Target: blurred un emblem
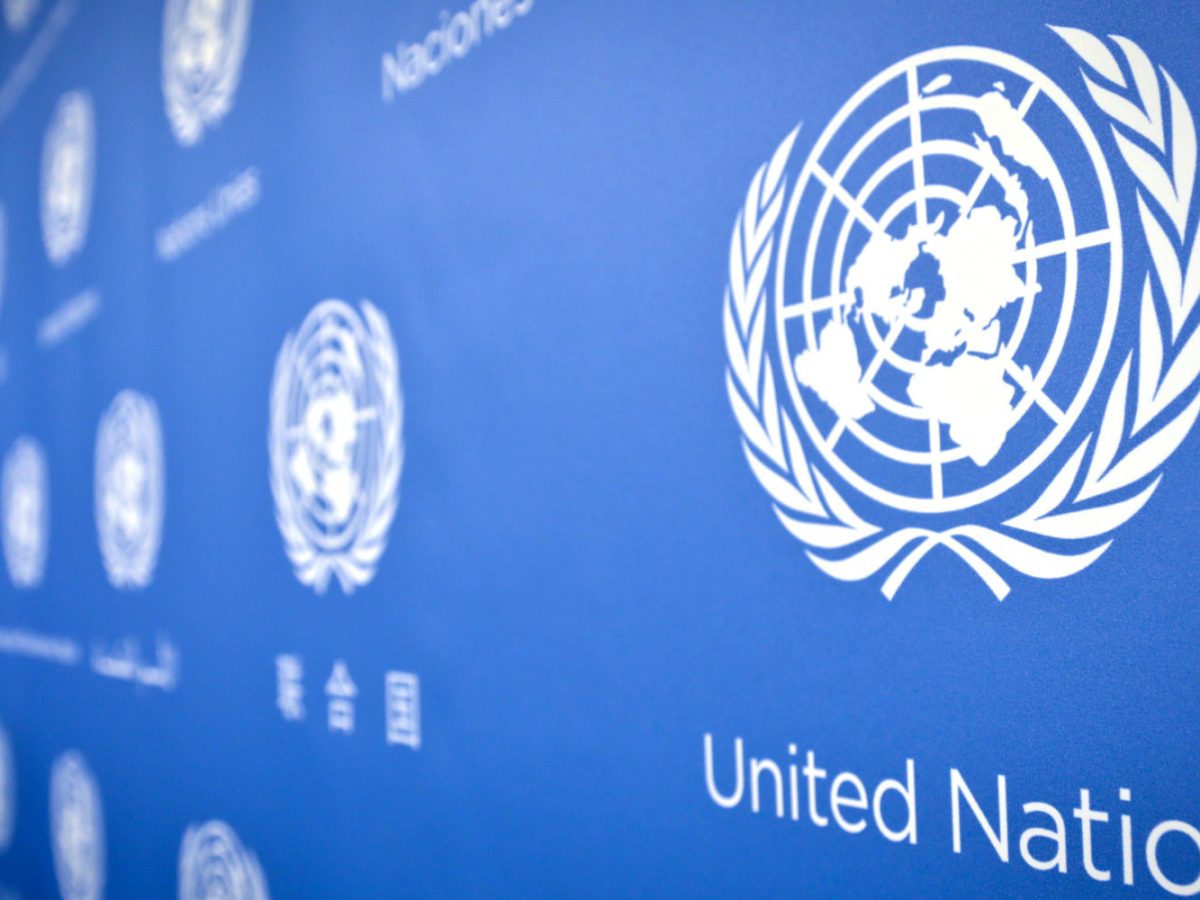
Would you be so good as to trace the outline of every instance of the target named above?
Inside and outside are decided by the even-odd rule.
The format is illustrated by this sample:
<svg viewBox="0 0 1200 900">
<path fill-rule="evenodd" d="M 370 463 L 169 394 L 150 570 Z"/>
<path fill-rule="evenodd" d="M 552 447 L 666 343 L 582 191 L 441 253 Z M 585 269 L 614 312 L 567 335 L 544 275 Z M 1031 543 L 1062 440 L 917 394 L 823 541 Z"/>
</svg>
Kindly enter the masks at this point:
<svg viewBox="0 0 1200 900">
<path fill-rule="evenodd" d="M 49 505 L 47 468 L 44 455 L 37 442 L 27 436 L 16 439 L 5 460 L 0 480 L 0 509 L 4 555 L 11 581 L 17 588 L 32 588 L 41 584 L 46 561 L 49 526 Z"/>
<path fill-rule="evenodd" d="M 1055 28 L 1082 65 L 1083 79 L 1069 93 L 1028 62 L 995 50 L 960 46 L 920 53 L 883 70 L 849 99 L 817 137 L 802 165 L 793 166 L 794 130 L 755 175 L 733 234 L 724 316 L 728 391 L 751 470 L 771 497 L 777 517 L 824 573 L 849 582 L 883 575 L 882 590 L 889 599 L 930 551 L 939 546 L 954 552 L 1002 599 L 1008 592 L 1005 569 L 1036 578 L 1068 577 L 1091 564 L 1111 545 L 1112 533 L 1142 508 L 1159 485 L 1164 465 L 1194 424 L 1200 404 L 1193 387 L 1200 373 L 1200 333 L 1190 315 L 1200 297 L 1200 249 L 1195 212 L 1196 131 L 1190 107 L 1173 79 L 1132 41 Z M 1122 222 L 1113 176 L 1136 201 Z"/>
<path fill-rule="evenodd" d="M 61 265 L 80 250 L 86 237 L 91 207 L 95 149 L 95 132 L 93 106 L 90 96 L 84 91 L 72 91 L 61 97 L 54 111 L 43 145 L 41 180 L 41 215 L 43 239 L 47 255 L 54 265 Z"/>
<path fill-rule="evenodd" d="M 162 81 L 167 116 L 177 140 L 185 146 L 197 143 L 206 127 L 214 126 L 228 113 L 237 87 L 247 42 L 252 0 L 167 0 L 164 13 L 162 55 Z"/>
<path fill-rule="evenodd" d="M 362 301 L 361 313 L 341 300 L 325 300 L 311 311 L 297 332 L 287 336 L 276 362 L 270 405 L 269 443 L 272 491 L 285 548 L 300 581 L 323 593 L 332 574 L 346 594 L 371 581 L 396 509 L 403 454 L 401 435 L 403 411 L 396 350 L 386 318 L 371 302 Z"/>
<path fill-rule="evenodd" d="M 52 767 L 50 787 L 50 825 L 54 865 L 62 900 L 99 900 L 103 897 L 106 874 L 105 830 L 100 793 L 94 778 L 82 756 L 77 751 L 69 751 L 58 758 Z"/>
<path fill-rule="evenodd" d="M 26 29 L 36 12 L 40 4 L 40 0 L 3 0 L 3 14 L 9 30 L 15 33 L 20 33 Z"/>
<path fill-rule="evenodd" d="M 181 845 L 179 861 L 179 900 L 268 900 L 269 894 L 264 876 L 255 855 L 244 847 L 235 832 L 224 821 L 212 820 L 201 825 L 189 827 Z"/>
<path fill-rule="evenodd" d="M 164 510 L 164 477 L 163 442 L 158 411 L 152 400 L 132 390 L 125 390 L 117 395 L 101 419 L 97 436 L 95 467 L 95 512 L 99 544 L 109 580 L 117 588 L 140 588 L 150 584 L 159 551 Z"/>
<path fill-rule="evenodd" d="M 10 845 L 15 824 L 16 810 L 16 777 L 14 757 L 7 731 L 0 725 L 0 852 L 6 851 Z"/>
</svg>

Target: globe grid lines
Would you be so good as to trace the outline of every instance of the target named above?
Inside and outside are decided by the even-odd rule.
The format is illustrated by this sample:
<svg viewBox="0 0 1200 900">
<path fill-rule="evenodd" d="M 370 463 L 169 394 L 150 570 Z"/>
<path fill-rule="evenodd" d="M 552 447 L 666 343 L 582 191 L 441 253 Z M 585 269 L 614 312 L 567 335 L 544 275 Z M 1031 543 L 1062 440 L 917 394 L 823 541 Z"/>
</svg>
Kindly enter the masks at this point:
<svg viewBox="0 0 1200 900">
<path fill-rule="evenodd" d="M 987 159 L 977 149 L 958 141 L 939 140 L 907 148 L 882 164 L 861 188 L 855 200 L 860 205 L 864 205 L 864 198 L 869 197 L 884 179 L 905 164 L 911 155 L 914 167 L 927 155 L 945 155 L 964 159 L 979 166 L 982 171 L 976 182 L 979 187 L 973 200 L 970 194 L 958 203 L 960 216 L 969 212 L 982 188 L 994 174 L 994 166 L 989 167 Z M 915 197 L 920 200 L 936 193 L 943 194 L 942 198 L 955 202 L 963 194 L 950 186 L 936 185 L 919 192 L 916 188 L 895 201 L 880 221 L 884 232 L 894 217 L 911 206 L 916 205 L 918 221 L 923 218 L 928 221 L 927 213 L 921 211 L 923 204 L 905 204 L 906 197 Z M 841 229 L 832 267 L 836 278 L 842 272 L 845 248 L 852 222 L 847 218 Z M 857 160 L 856 152 L 860 153 L 866 146 L 857 146 L 838 169 L 841 177 Z M 810 346 L 816 343 L 810 319 L 806 319 L 806 336 Z M 916 370 L 916 366 L 907 367 L 902 358 L 893 358 L 893 364 L 910 373 Z M 819 232 L 824 219 L 825 207 L 819 213 L 812 232 Z M 923 416 L 914 416 L 908 411 L 889 406 L 892 412 L 911 418 L 926 418 Z M 867 325 L 872 341 L 878 346 L 878 337 L 874 332 L 874 323 L 868 318 Z M 955 94 L 956 99 L 961 97 L 963 106 L 972 106 L 976 98 Z M 810 266 L 807 270 L 806 291 L 811 291 L 811 274 L 815 268 Z M 1031 89 L 1026 96 L 1030 98 L 1035 94 Z M 951 108 L 963 108 L 956 104 L 951 104 Z M 927 154 L 919 152 L 929 147 Z M 949 192 L 953 192 L 953 197 L 945 196 Z"/>
<path fill-rule="evenodd" d="M 918 226 L 929 224 L 928 199 L 943 199 L 957 205 L 959 217 L 969 214 L 989 181 L 996 176 L 996 163 L 964 142 L 945 139 L 921 142 L 921 99 L 917 87 L 916 67 L 909 67 L 905 73 L 910 101 L 902 109 L 909 120 L 911 144 L 878 167 L 853 197 L 844 188 L 833 195 L 846 206 L 849 200 L 858 219 L 871 221 L 873 233 L 888 233 L 889 226 L 902 213 L 913 208 Z M 873 382 L 885 361 L 911 374 L 920 366 L 893 353 L 894 344 L 905 329 L 915 327 L 910 312 L 902 311 L 883 338 L 872 315 L 863 315 L 865 330 L 877 350 L 860 381 L 877 404 L 900 416 L 929 422 L 930 449 L 922 454 L 885 443 L 855 421 L 841 415 L 823 439 L 831 453 L 847 427 L 863 443 L 875 451 L 899 461 L 929 465 L 931 472 L 931 492 L 934 499 L 942 499 L 942 465 L 967 458 L 965 448 L 943 451 L 935 418 L 878 390 Z M 1065 416 L 1034 380 L 1029 379 L 1013 360 L 1026 328 L 1020 326 L 1000 350 L 1005 362 L 1005 370 L 1025 393 L 1010 417 L 1009 428 L 1016 424 L 1035 401 L 1057 424 Z M 936 155 L 958 157 L 979 166 L 980 172 L 967 195 L 949 185 L 925 183 L 924 159 Z M 912 166 L 914 187 L 894 201 L 878 220 L 867 209 L 867 202 L 884 180 L 906 164 Z M 1027 273 L 1036 249 L 1030 228 L 1017 261 L 1027 263 L 1026 289 L 1021 302 L 1021 326 L 1027 323 L 1036 284 Z M 843 279 L 845 246 L 856 218 L 847 216 L 841 227 L 832 265 L 835 278 Z M 852 150 L 831 177 L 819 164 L 824 177 L 819 178 L 825 186 L 840 185 L 840 179 L 858 159 Z M 811 345 L 816 345 L 813 321 L 806 301 L 798 304 Z M 1032 83 L 1019 104 L 1018 115 L 1025 116 L 1039 92 Z M 978 99 L 967 95 L 950 95 L 963 104 L 952 108 L 969 108 Z M 850 304 L 857 299 L 849 291 L 835 295 Z M 819 211 L 813 233 L 820 233 L 823 216 Z"/>
<path fill-rule="evenodd" d="M 378 413 L 374 406 L 360 409 L 355 411 L 354 418 L 356 424 L 373 421 L 378 417 Z M 284 432 L 291 440 L 302 436 L 304 431 L 303 426 L 291 426 Z"/>
<path fill-rule="evenodd" d="M 872 400 L 895 414 L 930 423 L 930 449 L 925 453 L 908 451 L 885 443 L 855 421 L 841 415 L 824 438 L 831 453 L 847 427 L 862 442 L 876 451 L 900 460 L 917 464 L 927 463 L 931 469 L 931 491 L 934 499 L 942 499 L 942 464 L 965 459 L 968 453 L 961 446 L 949 451 L 942 450 L 937 420 L 875 388 L 874 381 L 885 361 L 903 371 L 914 372 L 917 364 L 893 354 L 894 344 L 903 331 L 914 326 L 911 313 L 903 310 L 890 327 L 886 337 L 880 337 L 874 316 L 863 316 L 865 330 L 877 350 L 859 382 L 869 389 Z M 1013 359 L 1024 331 L 1021 327 L 999 351 L 1004 358 L 1005 370 L 1025 393 L 1011 415 L 1010 429 L 1035 402 L 1057 423 L 1066 418 L 1062 411 L 1035 381 L 1030 379 Z M 960 200 L 959 215 L 966 215 L 974 205 L 969 196 L 942 185 L 913 189 L 898 199 L 878 221 L 882 231 L 902 212 L 915 207 L 918 222 L 928 223 L 926 198 L 943 192 L 943 199 Z M 1026 289 L 1021 302 L 1022 320 L 1027 321 L 1036 285 L 1029 276 L 1033 261 L 1049 254 L 1037 255 L 1031 231 L 1017 261 L 1027 263 Z M 843 267 L 836 261 L 841 257 L 849 228 L 844 225 L 835 256 L 834 271 L 840 273 Z M 813 328 L 809 303 L 796 303 L 805 319 L 806 332 Z M 977 183 L 986 184 L 994 172 L 983 165 Z M 870 181 L 853 200 L 865 210 L 862 196 L 870 192 L 872 186 Z M 849 305 L 856 300 L 852 293 L 844 292 L 835 296 L 843 301 L 839 306 Z M 916 170 L 925 154 L 913 151 L 913 166 Z M 1070 252 L 1072 244 L 1060 240 L 1061 252 Z M 818 298 L 817 304 L 831 298 Z M 887 164 L 875 174 L 886 170 Z"/>
<path fill-rule="evenodd" d="M 926 195 L 926 183 L 924 165 L 924 154 L 918 151 L 923 145 L 921 114 L 918 104 L 920 97 L 920 91 L 917 79 L 917 68 L 913 66 L 908 68 L 905 74 L 906 87 L 908 95 L 907 112 L 910 128 L 910 145 L 913 150 L 912 168 L 916 202 L 914 203 L 918 227 L 926 227 L 928 223 L 928 205 Z M 839 268 L 835 262 L 835 271 Z"/>
<path fill-rule="evenodd" d="M 289 479 L 289 489 L 296 494 L 304 513 L 301 522 L 301 527 L 311 539 L 327 551 L 334 551 L 344 548 L 351 540 L 353 534 L 366 514 L 366 506 L 361 496 L 354 497 L 354 508 L 344 521 L 335 520 L 327 511 L 313 504 L 305 502 L 302 494 Z M 353 420 L 356 427 L 379 420 L 379 413 L 374 404 L 354 411 Z M 290 449 L 307 437 L 303 424 L 286 427 L 284 434 Z M 367 451 L 360 446 L 355 449 L 355 459 L 360 460 Z"/>
<path fill-rule="evenodd" d="M 1064 438 L 1096 386 L 1113 334 L 1120 291 L 1120 224 L 1110 170 L 1095 137 L 1076 105 L 1055 83 L 1033 66 L 1004 52 L 978 47 L 950 47 L 920 53 L 885 69 L 858 90 L 839 110 L 819 137 L 790 192 L 776 253 L 773 307 L 777 321 L 776 336 L 783 359 L 787 391 L 807 433 L 836 472 L 862 493 L 888 506 L 918 512 L 946 512 L 965 509 L 995 497 L 1036 470 Z M 1076 234 L 1073 209 L 1056 165 L 1057 184 L 1050 184 L 1063 226 L 1063 238 L 1018 248 L 1014 265 L 1024 264 L 1026 295 L 1035 281 L 1030 269 L 1037 261 L 1062 254 L 1066 262 L 1062 298 L 1075 300 L 1080 250 L 1107 245 L 1109 261 L 1102 271 L 1108 280 L 1107 300 L 1097 316 L 1100 321 L 1091 362 L 1076 383 L 1074 396 L 1064 412 L 1043 390 L 1067 338 L 1069 324 L 1061 317 L 1045 360 L 1032 380 L 1012 361 L 1004 369 L 1021 390 L 1022 416 L 1035 402 L 1054 425 L 1031 453 L 982 486 L 941 498 L 940 473 L 931 465 L 929 496 L 896 493 L 864 478 L 834 452 L 830 438 L 857 427 L 857 422 L 833 425 L 836 431 L 817 430 L 791 368 L 787 334 L 789 321 L 802 316 L 811 330 L 813 313 L 839 310 L 853 301 L 845 291 L 812 298 L 817 240 L 835 197 L 847 212 L 846 229 L 858 224 L 870 230 L 881 226 L 859 198 L 851 197 L 839 179 L 878 137 L 905 119 L 913 159 L 915 216 L 928 218 L 927 199 L 937 199 L 936 186 L 925 183 L 923 155 L 913 152 L 912 137 L 923 138 L 921 115 L 941 109 L 966 107 L 971 111 L 978 98 L 944 93 L 913 99 L 922 66 L 957 63 L 995 67 L 1028 85 L 1016 109 L 1023 118 L 1039 97 L 1047 97 L 1073 133 L 1091 164 L 1095 179 L 1086 189 L 1100 192 L 1099 211 L 1107 226 Z M 868 98 L 903 76 L 910 98 L 866 129 L 832 174 L 820 162 L 831 140 Z M 802 264 L 806 298 L 803 303 L 784 303 L 788 250 L 802 195 L 815 181 L 825 189 L 807 231 L 809 238 Z M 941 435 L 930 428 L 927 449 L 919 453 L 922 465 L 950 456 L 941 446 Z M 969 209 L 977 201 L 993 174 L 982 167 L 963 203 Z"/>
<path fill-rule="evenodd" d="M 352 417 L 356 430 L 364 423 L 379 419 L 378 409 L 369 400 L 370 387 L 363 360 L 357 356 L 368 343 L 366 328 L 350 307 L 344 308 L 340 301 L 325 301 L 324 315 L 301 329 L 300 337 L 306 351 L 289 397 L 289 417 L 301 418 L 311 402 L 324 396 L 348 393 L 353 396 L 356 404 Z M 327 553 L 341 552 L 353 543 L 369 514 L 369 504 L 365 503 L 361 484 L 352 499 L 352 506 L 343 517 L 338 517 L 322 506 L 319 496 L 309 497 L 290 475 L 286 480 L 286 487 L 299 511 L 298 526 L 312 544 Z M 298 421 L 282 430 L 290 455 L 309 437 L 305 423 Z M 369 442 L 356 437 L 351 468 L 356 471 L 369 469 Z M 352 352 L 347 353 L 344 341 L 348 334 L 352 340 Z"/>
<path fill-rule="evenodd" d="M 399 361 L 388 320 L 369 300 L 361 300 L 357 308 L 342 299 L 325 299 L 311 308 L 298 329 L 285 337 L 277 357 L 271 387 L 268 444 L 271 489 L 284 549 L 300 582 L 322 595 L 333 577 L 347 596 L 372 581 L 398 504 L 398 486 L 404 455 L 402 436 L 403 402 L 399 380 Z M 322 528 L 323 505 L 331 513 L 334 528 Z M 316 458 L 309 458 L 302 444 L 315 439 Z M 295 426 L 304 422 L 298 437 Z M 322 475 L 332 471 L 332 482 Z"/>
<path fill-rule="evenodd" d="M 979 150 L 961 142 L 942 139 L 909 146 L 882 164 L 864 184 L 855 199 L 865 209 L 864 199 L 869 197 L 885 178 L 904 164 L 910 156 L 914 170 L 915 188 L 896 200 L 879 221 L 884 232 L 898 214 L 915 205 L 918 221 L 928 223 L 926 199 L 934 192 L 953 192 L 952 202 L 962 196 L 960 191 L 947 185 L 921 186 L 917 174 L 918 166 L 923 174 L 924 156 L 946 155 L 964 159 L 979 166 L 981 171 L 968 195 L 957 204 L 960 217 L 970 212 L 988 182 L 996 173 L 995 162 L 982 154 Z M 842 271 L 845 248 L 852 222 L 847 218 L 840 231 L 832 268 L 837 278 Z M 906 74 L 910 89 L 908 106 L 900 108 L 912 110 L 909 117 L 919 119 L 922 97 L 915 95 L 916 68 L 911 66 Z M 955 102 L 941 104 L 947 108 L 959 109 L 975 106 L 977 98 L 967 95 L 946 95 Z M 1030 85 L 1018 109 L 1018 114 L 1027 113 L 1038 93 L 1036 85 Z M 837 171 L 842 178 L 867 145 L 853 149 Z M 916 372 L 917 366 L 906 366 L 903 358 L 896 357 L 891 361 L 901 370 Z M 880 346 L 873 320 L 867 318 L 868 332 L 874 343 Z M 889 407 L 894 413 L 914 418 L 927 418 L 893 407 Z M 811 344 L 815 343 L 810 320 L 806 320 L 806 334 Z M 910 204 L 905 203 L 907 197 L 915 197 L 918 202 Z M 813 232 L 819 232 L 823 218 L 818 220 Z M 1029 306 L 1023 302 L 1022 310 L 1029 310 Z M 912 134 L 919 135 L 919 128 Z M 1023 336 L 1023 327 L 1018 333 Z M 879 395 L 876 400 L 887 396 Z"/>
</svg>

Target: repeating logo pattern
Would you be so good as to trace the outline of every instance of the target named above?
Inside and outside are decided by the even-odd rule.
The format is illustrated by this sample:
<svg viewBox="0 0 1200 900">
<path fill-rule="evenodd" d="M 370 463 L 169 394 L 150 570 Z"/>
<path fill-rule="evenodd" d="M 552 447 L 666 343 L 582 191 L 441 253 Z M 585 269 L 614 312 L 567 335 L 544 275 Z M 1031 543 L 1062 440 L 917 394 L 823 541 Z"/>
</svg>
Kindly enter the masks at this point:
<svg viewBox="0 0 1200 900">
<path fill-rule="evenodd" d="M 106 877 L 106 852 L 104 818 L 100 793 L 94 777 L 82 756 L 76 751 L 69 751 L 58 758 L 52 767 L 50 787 L 50 821 L 52 849 L 57 880 L 62 900 L 99 900 L 103 896 Z"/>
<path fill-rule="evenodd" d="M 162 432 L 157 408 L 150 398 L 131 390 L 125 390 L 117 395 L 101 419 L 97 436 L 95 467 L 95 512 L 99 543 L 109 580 L 117 588 L 143 588 L 151 582 L 159 551 L 164 511 L 165 481 Z"/>
<path fill-rule="evenodd" d="M 17 33 L 23 32 L 27 28 L 37 11 L 41 0 L 3 0 L 3 12 L 6 24 L 10 31 Z"/>
<path fill-rule="evenodd" d="M 6 851 L 11 843 L 16 821 L 16 782 L 15 761 L 10 739 L 5 729 L 0 725 L 0 852 Z"/>
<path fill-rule="evenodd" d="M 850 99 L 821 134 L 789 187 L 794 131 L 756 175 L 734 230 L 724 316 L 728 392 L 752 471 L 774 501 L 776 515 L 823 571 L 843 581 L 862 580 L 888 570 L 881 589 L 890 600 L 917 564 L 938 545 L 957 553 L 1000 599 L 1010 591 L 1002 568 L 1038 578 L 1068 577 L 1093 563 L 1111 544 L 1112 533 L 1142 508 L 1160 483 L 1162 467 L 1195 423 L 1200 403 L 1190 389 L 1200 375 L 1200 336 L 1188 319 L 1200 295 L 1200 249 L 1193 213 L 1197 137 L 1191 111 L 1174 80 L 1131 41 L 1057 27 L 1057 32 L 1085 64 L 1084 86 L 1114 145 L 1107 155 L 1075 100 L 1045 75 L 1019 58 L 984 48 L 955 48 L 918 54 L 883 71 Z M 1121 221 L 1111 164 L 1121 165 L 1137 186 L 1137 218 Z M 1145 241 L 1152 265 L 1124 279 L 1126 232 Z M 1117 318 L 1131 305 L 1140 330 L 1133 347 L 1114 346 Z"/>
<path fill-rule="evenodd" d="M 333 575 L 347 594 L 371 581 L 398 503 L 398 486 L 403 461 L 402 428 L 403 409 L 395 344 L 386 317 L 371 303 L 363 301 L 360 313 L 342 300 L 325 300 L 311 311 L 297 332 L 287 336 L 277 358 L 270 404 L 270 454 L 272 491 L 285 548 L 300 581 L 322 594 Z"/>
<path fill-rule="evenodd" d="M 15 587 L 32 588 L 41 584 L 46 563 L 49 529 L 49 501 L 47 467 L 43 451 L 38 443 L 29 437 L 21 437 L 15 441 L 6 458 L 0 480 L 0 508 L 4 555 L 10 578 Z"/>
<path fill-rule="evenodd" d="M 47 255 L 54 265 L 62 265 L 82 248 L 87 232 L 91 209 L 95 159 L 95 130 L 93 106 L 89 93 L 82 91 L 72 91 L 61 97 L 54 111 L 43 145 L 41 181 L 41 214 L 43 238 Z"/>
<path fill-rule="evenodd" d="M 211 820 L 201 825 L 189 827 L 182 842 L 179 860 L 179 900 L 260 900 L 268 900 L 269 894 L 266 881 L 255 854 L 245 848 L 232 828 L 223 821 Z"/>
<path fill-rule="evenodd" d="M 184 146 L 195 144 L 201 137 L 205 128 L 214 126 L 229 112 L 239 80 L 248 37 L 252 0 L 167 0 L 164 13 L 162 56 L 162 82 L 167 116 L 177 140 Z"/>
</svg>

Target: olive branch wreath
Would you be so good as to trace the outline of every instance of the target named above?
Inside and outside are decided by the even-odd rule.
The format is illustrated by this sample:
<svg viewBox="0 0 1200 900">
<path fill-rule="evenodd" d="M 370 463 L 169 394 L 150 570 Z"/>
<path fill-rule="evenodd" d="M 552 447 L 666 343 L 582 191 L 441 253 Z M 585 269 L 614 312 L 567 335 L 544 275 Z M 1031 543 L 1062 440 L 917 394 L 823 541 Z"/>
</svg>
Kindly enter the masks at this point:
<svg viewBox="0 0 1200 900">
<path fill-rule="evenodd" d="M 1079 29 L 1052 27 L 1089 68 L 1083 79 L 1096 106 L 1108 117 L 1119 152 L 1138 185 L 1138 212 L 1152 261 L 1142 289 L 1139 343 L 1126 357 L 1105 404 L 1099 428 L 1084 439 L 1029 508 L 995 527 L 970 523 L 939 531 L 914 526 L 887 531 L 859 516 L 823 474 L 809 462 L 791 416 L 779 403 L 773 362 L 763 349 L 768 311 L 767 284 L 786 187 L 785 171 L 799 128 L 792 131 L 755 175 L 733 229 L 724 313 L 727 393 L 743 435 L 743 450 L 754 475 L 773 500 L 775 514 L 820 569 L 838 580 L 857 581 L 874 576 L 902 555 L 880 588 L 890 601 L 913 569 L 933 547 L 944 546 L 962 558 L 1001 601 L 1011 589 L 1002 575 L 973 545 L 1016 572 L 1039 579 L 1064 578 L 1085 569 L 1110 547 L 1112 533 L 1143 508 L 1161 482 L 1161 468 L 1191 430 L 1200 412 L 1200 396 L 1177 403 L 1200 376 L 1200 326 L 1186 327 L 1200 297 L 1200 228 L 1190 226 L 1198 143 L 1193 115 L 1177 84 L 1165 69 L 1156 69 L 1140 46 L 1123 37 L 1110 38 L 1122 54 L 1133 85 L 1105 41 Z M 1028 542 L 1026 534 L 1052 541 L 1065 549 L 1045 549 Z"/>
<path fill-rule="evenodd" d="M 320 550 L 304 533 L 299 523 L 301 515 L 287 483 L 286 429 L 288 394 L 297 351 L 295 334 L 288 334 L 275 365 L 270 408 L 270 482 L 276 505 L 276 518 L 287 554 L 301 583 L 313 587 L 317 593 L 324 593 L 331 575 L 336 576 L 344 593 L 349 594 L 372 579 L 375 567 L 386 546 L 387 534 L 398 504 L 398 487 L 404 456 L 402 437 L 403 403 L 399 386 L 399 364 L 390 328 L 384 315 L 370 301 L 362 301 L 362 311 L 368 337 L 366 349 L 379 386 L 377 418 L 382 439 L 379 458 L 378 481 L 365 498 L 368 505 L 363 523 L 347 549 L 336 553 Z"/>
</svg>

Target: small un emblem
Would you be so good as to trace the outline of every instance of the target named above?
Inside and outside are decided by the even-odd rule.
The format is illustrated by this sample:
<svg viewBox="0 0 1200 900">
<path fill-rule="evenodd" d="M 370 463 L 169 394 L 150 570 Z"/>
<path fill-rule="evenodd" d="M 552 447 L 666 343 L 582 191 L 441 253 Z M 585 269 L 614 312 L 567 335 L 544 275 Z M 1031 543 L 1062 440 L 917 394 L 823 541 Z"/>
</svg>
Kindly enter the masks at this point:
<svg viewBox="0 0 1200 900">
<path fill-rule="evenodd" d="M 52 768 L 50 786 L 50 830 L 55 870 L 61 896 L 65 900 L 102 900 L 106 879 L 106 849 L 104 820 L 100 793 L 94 777 L 80 753 L 70 750 L 58 758 Z"/>
<path fill-rule="evenodd" d="M 89 95 L 82 91 L 72 91 L 62 96 L 55 109 L 44 140 L 41 168 L 41 217 L 44 245 L 48 258 L 56 265 L 62 265 L 82 248 L 86 236 L 91 208 L 95 153 L 95 131 L 93 105 Z"/>
<path fill-rule="evenodd" d="M 161 542 L 165 488 L 162 431 L 157 407 L 148 397 L 128 389 L 116 396 L 102 418 L 98 429 L 95 459 L 95 513 L 99 543 L 109 580 L 116 588 L 143 588 L 151 582 Z"/>
<path fill-rule="evenodd" d="M 20 437 L 13 445 L 5 459 L 0 480 L 0 535 L 3 539 L 4 556 L 12 583 L 18 588 L 34 588 L 42 583 L 46 561 L 49 531 L 49 498 L 47 468 L 44 454 L 39 444 L 30 437 Z"/>
<path fill-rule="evenodd" d="M 166 113 L 177 140 L 185 146 L 197 143 L 205 128 L 215 126 L 230 110 L 238 83 L 248 38 L 252 0 L 167 0 L 164 12 L 162 51 L 162 81 Z"/>
<path fill-rule="evenodd" d="M 22 32 L 27 28 L 37 11 L 41 0 L 3 0 L 2 8 L 5 21 L 11 32 L 18 33 Z"/>
<path fill-rule="evenodd" d="M 386 318 L 373 304 L 363 301 L 360 312 L 341 300 L 325 300 L 311 311 L 297 331 L 286 338 L 277 360 L 270 402 L 270 471 L 277 518 L 287 553 L 301 582 L 323 594 L 332 575 L 347 594 L 372 580 L 397 505 L 403 450 L 401 436 L 403 411 L 396 350 Z"/>
</svg>

